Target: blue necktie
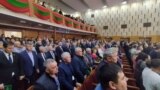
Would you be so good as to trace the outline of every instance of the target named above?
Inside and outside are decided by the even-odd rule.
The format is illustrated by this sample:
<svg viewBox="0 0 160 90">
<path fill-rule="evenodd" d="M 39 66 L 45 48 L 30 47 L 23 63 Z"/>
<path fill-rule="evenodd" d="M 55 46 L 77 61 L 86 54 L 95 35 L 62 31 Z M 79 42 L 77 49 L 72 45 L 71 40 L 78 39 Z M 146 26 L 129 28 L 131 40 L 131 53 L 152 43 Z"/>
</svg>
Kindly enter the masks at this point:
<svg viewBox="0 0 160 90">
<path fill-rule="evenodd" d="M 11 54 L 9 54 L 9 63 L 12 64 Z"/>
</svg>

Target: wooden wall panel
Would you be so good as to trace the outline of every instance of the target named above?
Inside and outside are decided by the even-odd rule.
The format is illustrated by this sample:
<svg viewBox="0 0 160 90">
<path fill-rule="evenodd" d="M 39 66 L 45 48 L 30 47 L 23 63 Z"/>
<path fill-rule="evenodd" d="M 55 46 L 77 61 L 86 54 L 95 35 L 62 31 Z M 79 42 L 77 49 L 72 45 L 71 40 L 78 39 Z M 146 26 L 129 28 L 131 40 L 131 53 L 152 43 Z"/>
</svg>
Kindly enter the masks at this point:
<svg viewBox="0 0 160 90">
<path fill-rule="evenodd" d="M 23 37 L 32 38 L 36 38 L 38 35 L 38 31 L 34 30 L 23 30 Z"/>
<path fill-rule="evenodd" d="M 47 36 L 49 38 L 53 38 L 54 34 L 54 32 L 45 32 L 39 31 L 38 33 L 40 37 L 46 37 Z"/>
<path fill-rule="evenodd" d="M 62 40 L 63 37 L 64 39 L 64 34 L 60 33 L 56 33 L 56 40 Z"/>
<path fill-rule="evenodd" d="M 43 31 L 33 30 L 25 29 L 21 29 L 7 28 L 0 28 L 0 35 L 3 33 L 5 33 L 3 32 L 7 30 L 12 31 L 18 31 L 22 32 L 22 37 L 33 38 L 37 38 L 37 36 L 40 36 L 42 38 L 46 36 L 49 38 L 54 38 L 55 35 L 56 37 L 55 40 L 62 40 L 62 38 L 71 39 L 75 38 L 78 39 L 85 38 L 83 39 L 88 39 L 92 38 L 92 35 L 88 35 L 74 34 L 70 34 L 56 33 L 56 36 L 54 32 L 53 30 L 53 32 Z"/>
<path fill-rule="evenodd" d="M 4 30 L 0 28 L 0 35 L 4 33 Z"/>
</svg>

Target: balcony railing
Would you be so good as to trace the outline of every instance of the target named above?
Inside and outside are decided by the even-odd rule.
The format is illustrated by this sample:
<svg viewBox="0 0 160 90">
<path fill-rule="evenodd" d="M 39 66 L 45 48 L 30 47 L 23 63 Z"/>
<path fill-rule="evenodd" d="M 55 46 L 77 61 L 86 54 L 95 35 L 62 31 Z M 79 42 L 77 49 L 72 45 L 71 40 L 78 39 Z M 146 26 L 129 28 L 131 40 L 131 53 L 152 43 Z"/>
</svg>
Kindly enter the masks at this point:
<svg viewBox="0 0 160 90">
<path fill-rule="evenodd" d="M 64 16 L 60 14 L 42 6 L 33 2 L 33 0 L 0 0 L 1 7 L 2 6 L 10 10 L 17 13 L 20 13 L 31 16 L 32 17 L 38 18 L 44 20 L 48 21 L 49 22 L 58 24 L 73 28 L 83 30 L 90 32 L 96 32 L 96 28 L 97 27 L 93 26 L 79 22 L 70 18 Z"/>
</svg>

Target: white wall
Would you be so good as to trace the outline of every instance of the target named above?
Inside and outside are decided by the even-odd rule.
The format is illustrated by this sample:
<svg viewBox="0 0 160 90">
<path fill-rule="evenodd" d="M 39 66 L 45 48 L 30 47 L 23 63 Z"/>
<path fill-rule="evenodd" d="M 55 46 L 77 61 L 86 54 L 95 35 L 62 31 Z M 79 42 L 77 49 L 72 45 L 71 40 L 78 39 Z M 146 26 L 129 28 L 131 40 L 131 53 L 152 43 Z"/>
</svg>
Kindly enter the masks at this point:
<svg viewBox="0 0 160 90">
<path fill-rule="evenodd" d="M 88 23 L 96 25 L 98 29 L 98 33 L 102 36 L 143 36 L 156 35 L 160 35 L 160 0 L 144 0 L 146 1 L 137 2 L 125 5 L 117 6 L 112 7 L 99 10 L 87 12 L 83 14 L 82 15 L 82 16 L 87 22 Z M 145 22 L 151 22 L 151 27 L 147 28 L 145 27 L 143 27 L 143 23 L 147 23 Z M 127 28 L 125 29 L 121 29 L 121 25 L 123 24 L 127 24 Z M 107 30 L 103 30 L 103 26 L 108 26 L 108 28 Z M 93 14 L 96 16 L 93 18 L 91 18 L 91 14 Z"/>
</svg>

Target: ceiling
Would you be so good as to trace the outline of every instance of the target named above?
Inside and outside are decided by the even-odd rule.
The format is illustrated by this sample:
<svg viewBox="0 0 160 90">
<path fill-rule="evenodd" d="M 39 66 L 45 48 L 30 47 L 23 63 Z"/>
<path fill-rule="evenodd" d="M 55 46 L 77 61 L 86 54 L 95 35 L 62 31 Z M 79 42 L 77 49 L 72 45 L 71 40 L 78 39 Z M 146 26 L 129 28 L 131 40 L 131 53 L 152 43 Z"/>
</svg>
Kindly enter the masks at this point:
<svg viewBox="0 0 160 90">
<path fill-rule="evenodd" d="M 95 10 L 96 9 L 100 9 L 104 6 L 111 7 L 117 5 L 121 5 L 121 3 L 125 0 L 45 0 L 45 2 L 47 2 L 51 5 L 55 7 L 56 6 L 61 9 L 63 9 L 61 10 L 68 13 L 83 12 L 84 12 L 88 10 L 89 9 Z M 144 1 L 142 0 L 127 0 L 128 4 L 129 3 L 140 1 Z"/>
</svg>

